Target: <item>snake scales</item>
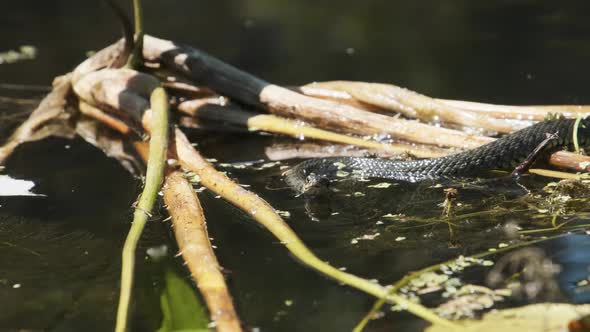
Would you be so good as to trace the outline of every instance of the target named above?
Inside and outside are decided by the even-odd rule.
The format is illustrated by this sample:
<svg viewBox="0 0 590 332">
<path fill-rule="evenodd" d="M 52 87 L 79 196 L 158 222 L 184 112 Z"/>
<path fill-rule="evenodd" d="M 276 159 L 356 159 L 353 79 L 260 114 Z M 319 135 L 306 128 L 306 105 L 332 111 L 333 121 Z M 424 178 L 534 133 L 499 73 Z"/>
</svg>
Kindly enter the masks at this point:
<svg viewBox="0 0 590 332">
<path fill-rule="evenodd" d="M 524 161 L 533 150 L 551 134 L 557 133 L 557 138 L 550 141 L 541 152 L 545 155 L 561 149 L 573 147 L 573 141 L 574 119 L 556 119 L 541 122 L 500 138 L 495 141 L 471 150 L 439 158 L 405 161 L 399 161 L 376 158 L 346 157 L 336 157 L 307 160 L 295 166 L 285 173 L 285 181 L 294 189 L 299 192 L 304 192 L 316 185 L 334 178 L 339 174 L 352 174 L 359 177 L 392 179 L 413 182 L 446 178 L 470 177 L 491 170 L 511 170 Z M 581 121 L 581 125 L 578 130 L 578 138 L 580 146 L 587 146 L 590 142 L 590 117 Z"/>
</svg>

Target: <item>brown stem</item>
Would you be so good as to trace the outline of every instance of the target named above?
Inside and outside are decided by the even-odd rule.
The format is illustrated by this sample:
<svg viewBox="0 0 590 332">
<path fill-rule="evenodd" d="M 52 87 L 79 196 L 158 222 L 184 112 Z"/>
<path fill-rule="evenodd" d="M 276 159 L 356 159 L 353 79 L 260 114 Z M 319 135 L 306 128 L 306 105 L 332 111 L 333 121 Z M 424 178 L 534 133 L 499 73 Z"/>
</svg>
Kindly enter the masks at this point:
<svg viewBox="0 0 590 332">
<path fill-rule="evenodd" d="M 478 128 L 482 128 L 503 133 L 507 133 L 522 128 L 522 124 L 514 123 L 482 115 L 478 113 L 466 110 L 439 102 L 434 99 L 404 88 L 389 84 L 368 83 L 363 82 L 337 81 L 316 83 L 301 87 L 301 90 L 305 93 L 308 87 L 312 88 L 311 92 L 318 89 L 329 89 L 347 93 L 358 101 L 401 113 L 407 117 L 416 118 L 426 122 L 435 121 L 439 121 Z"/>
<path fill-rule="evenodd" d="M 186 180 L 181 171 L 172 171 L 166 177 L 164 188 L 164 200 L 172 219 L 173 228 L 180 252 L 190 271 L 193 278 L 205 300 L 212 319 L 215 323 L 218 331 L 223 332 L 242 331 L 239 320 L 234 308 L 232 300 L 220 267 L 211 245 L 207 231 L 203 210 L 191 184 Z"/>
</svg>

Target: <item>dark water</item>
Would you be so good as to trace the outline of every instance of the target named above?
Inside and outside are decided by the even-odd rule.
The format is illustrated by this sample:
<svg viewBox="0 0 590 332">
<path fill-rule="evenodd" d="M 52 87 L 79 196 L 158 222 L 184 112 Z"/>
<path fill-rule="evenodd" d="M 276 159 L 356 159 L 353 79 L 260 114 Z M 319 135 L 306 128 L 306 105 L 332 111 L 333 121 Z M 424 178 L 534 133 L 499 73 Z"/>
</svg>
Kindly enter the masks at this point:
<svg viewBox="0 0 590 332">
<path fill-rule="evenodd" d="M 586 70 L 590 53 L 590 24 L 585 15 L 590 6 L 587 0 L 558 5 L 548 1 L 351 1 L 292 1 L 264 0 L 230 1 L 146 0 L 147 28 L 152 34 L 197 46 L 241 68 L 276 83 L 293 85 L 314 81 L 341 79 L 390 82 L 438 97 L 516 104 L 553 103 L 590 103 Z M 66 331 L 103 331 L 112 329 L 118 293 L 119 254 L 131 215 L 131 205 L 138 193 L 140 183 L 115 162 L 79 140 L 53 139 L 21 147 L 8 163 L 6 173 L 37 182 L 36 190 L 46 198 L 0 198 L 0 330 L 27 329 Z M 546 227 L 550 217 L 537 217 L 535 208 L 520 202 L 518 188 L 509 187 L 505 196 L 478 190 L 462 190 L 459 199 L 465 213 L 498 207 L 519 210 L 498 215 L 484 215 L 458 221 L 451 236 L 446 223 L 423 222 L 441 216 L 442 187 L 397 185 L 386 189 L 368 189 L 362 182 L 350 192 L 363 191 L 365 197 L 346 196 L 347 191 L 321 201 L 297 198 L 279 181 L 279 165 L 265 170 L 229 169 L 230 175 L 249 186 L 278 209 L 291 212 L 288 222 L 321 258 L 362 276 L 392 283 L 412 271 L 464 254 L 474 254 L 511 240 L 499 225 L 514 221 L 527 229 Z M 229 284 L 244 326 L 265 331 L 349 331 L 371 307 L 374 299 L 350 288 L 342 287 L 301 266 L 268 233 L 239 211 L 206 192 L 200 195 L 221 264 L 227 269 Z M 48 86 L 54 76 L 65 73 L 82 60 L 87 51 L 99 49 L 118 37 L 118 25 L 101 1 L 18 1 L 3 2 L 0 17 L 0 51 L 31 43 L 40 50 L 37 60 L 0 66 L 0 83 Z M 586 302 L 589 296 L 571 291 L 572 284 L 588 276 L 587 236 L 577 235 L 546 242 L 542 247 L 563 268 L 558 280 L 564 293 L 574 302 Z M 276 140 L 267 136 L 192 133 L 206 155 L 222 162 L 252 161 L 264 158 L 264 147 Z M 150 305 L 155 281 L 140 280 L 134 322 L 135 330 L 150 330 L 159 325 L 151 322 Z M 407 314 L 390 313 L 369 325 L 367 331 L 414 330 L 425 324 Z M 174 247 L 161 215 L 154 218 L 143 241 L 141 250 L 164 244 Z M 0 84 L 0 96 L 39 97 L 38 91 L 14 90 Z M 380 232 L 376 240 L 351 244 L 351 238 Z M 407 215 L 407 222 L 394 222 L 380 218 L 387 213 Z M 527 179 L 527 186 L 538 190 L 547 179 Z M 141 261 L 139 276 L 153 270 L 149 262 Z M 481 283 L 485 273 L 465 277 Z M 17 110 L 15 105 L 0 105 L 3 111 Z M 585 223 L 581 213 L 576 223 Z"/>
</svg>

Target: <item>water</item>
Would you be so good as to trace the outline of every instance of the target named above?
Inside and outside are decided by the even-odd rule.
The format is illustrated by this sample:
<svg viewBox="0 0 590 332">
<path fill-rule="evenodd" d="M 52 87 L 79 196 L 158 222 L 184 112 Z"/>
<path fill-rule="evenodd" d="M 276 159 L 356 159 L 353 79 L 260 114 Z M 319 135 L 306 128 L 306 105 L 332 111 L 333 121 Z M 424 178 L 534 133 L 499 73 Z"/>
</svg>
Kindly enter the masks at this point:
<svg viewBox="0 0 590 332">
<path fill-rule="evenodd" d="M 582 0 L 557 7 L 537 1 L 450 2 L 358 1 L 201 1 L 176 0 L 167 2 L 145 1 L 149 33 L 199 47 L 243 69 L 278 84 L 296 85 L 314 81 L 345 79 L 394 83 L 432 96 L 510 104 L 589 103 L 584 67 L 588 67 L 590 24 L 584 14 L 590 5 Z M 139 182 L 117 164 L 80 140 L 51 139 L 21 147 L 7 165 L 6 174 L 37 182 L 36 190 L 47 198 L 0 198 L 0 255 L 3 267 L 0 276 L 0 328 L 28 329 L 105 331 L 112 328 L 118 292 L 119 253 L 131 215 L 131 205 L 139 193 Z M 266 169 L 226 169 L 242 184 L 247 184 L 278 210 L 291 212 L 286 220 L 319 257 L 352 273 L 391 284 L 411 271 L 461 255 L 483 252 L 511 239 L 502 225 L 513 222 L 526 229 L 545 228 L 551 218 L 538 216 L 535 208 L 523 207 L 518 190 L 510 187 L 509 201 L 485 190 L 460 190 L 461 214 L 497 207 L 521 211 L 477 216 L 458 221 L 452 235 L 447 224 L 430 222 L 441 214 L 442 189 L 422 185 L 395 185 L 385 189 L 370 189 L 362 182 L 332 197 L 312 200 L 294 196 L 279 179 L 279 165 Z M 265 331 L 349 331 L 371 307 L 373 298 L 337 284 L 298 264 L 280 243 L 241 212 L 207 192 L 200 194 L 219 259 L 224 268 L 243 325 Z M 91 50 L 97 50 L 119 36 L 119 27 L 109 11 L 99 2 L 25 0 L 4 2 L 0 22 L 0 51 L 31 43 L 40 51 L 37 60 L 0 66 L 0 83 L 49 86 L 53 77 L 71 70 Z M 223 133 L 191 134 L 205 155 L 225 163 L 265 159 L 264 147 L 277 141 L 276 137 Z M 585 302 L 588 295 L 572 292 L 572 284 L 587 276 L 587 236 L 579 235 L 546 242 L 542 247 L 564 270 L 558 280 L 569 301 Z M 155 329 L 158 317 L 151 304 L 160 275 L 149 261 L 140 260 L 139 275 L 153 273 L 154 280 L 139 280 L 133 326 L 138 331 Z M 391 313 L 367 326 L 367 331 L 416 330 L 425 324 L 408 314 Z M 156 214 L 141 244 L 141 257 L 151 247 L 165 244 L 174 249 L 163 214 Z M 15 89 L 0 85 L 0 96 L 39 98 L 39 90 Z M 466 281 L 482 283 L 488 270 L 483 269 L 464 275 Z M 547 180 L 536 178 L 527 180 L 530 187 L 539 190 Z M 0 103 L 2 113 L 27 108 Z M 405 222 L 382 218 L 388 214 L 405 214 Z M 379 233 L 375 240 L 350 240 Z M 6 135 L 11 124 L 2 123 L 2 136 Z M 579 224 L 587 218 L 580 214 Z M 355 198 L 356 191 L 366 194 Z"/>
</svg>

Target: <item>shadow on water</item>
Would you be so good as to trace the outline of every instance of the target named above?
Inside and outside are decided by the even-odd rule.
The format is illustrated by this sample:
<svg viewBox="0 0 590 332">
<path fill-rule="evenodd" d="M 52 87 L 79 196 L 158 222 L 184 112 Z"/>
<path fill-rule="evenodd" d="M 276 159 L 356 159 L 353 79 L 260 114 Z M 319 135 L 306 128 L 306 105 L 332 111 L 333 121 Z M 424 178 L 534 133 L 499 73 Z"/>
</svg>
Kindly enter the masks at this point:
<svg viewBox="0 0 590 332">
<path fill-rule="evenodd" d="M 269 81 L 291 85 L 323 80 L 352 79 L 393 83 L 438 97 L 520 104 L 543 103 L 589 103 L 586 76 L 580 73 L 590 55 L 587 39 L 590 33 L 586 1 L 576 1 L 557 7 L 537 1 L 495 1 L 417 2 L 377 0 L 365 1 L 295 1 L 281 0 L 207 1 L 172 0 L 165 2 L 145 1 L 149 33 L 198 47 Z M 37 182 L 36 191 L 48 197 L 0 198 L 0 260 L 4 262 L 0 280 L 0 328 L 103 331 L 112 328 L 118 290 L 120 249 L 140 183 L 118 165 L 79 140 L 53 139 L 21 147 L 7 165 L 6 174 Z M 386 283 L 393 282 L 412 271 L 465 254 L 478 253 L 513 239 L 504 226 L 513 222 L 524 229 L 546 228 L 552 217 L 511 189 L 501 193 L 461 187 L 456 214 L 464 217 L 450 227 L 441 216 L 444 189 L 427 185 L 396 184 L 384 189 L 369 188 L 372 183 L 356 183 L 318 203 L 294 196 L 279 178 L 280 166 L 292 164 L 288 162 L 267 168 L 225 169 L 242 184 L 247 184 L 279 210 L 290 212 L 286 220 L 321 258 L 351 272 Z M 342 287 L 299 265 L 270 235 L 237 210 L 206 192 L 201 195 L 214 241 L 244 325 L 268 331 L 349 331 L 371 307 L 373 299 L 352 289 Z M 119 27 L 104 4 L 96 2 L 23 0 L 5 2 L 0 17 L 0 45 L 8 49 L 31 43 L 40 50 L 36 60 L 0 66 L 0 96 L 19 97 L 32 100 L 42 93 L 8 87 L 4 83 L 48 86 L 54 76 L 67 72 L 84 58 L 86 52 L 103 47 L 119 36 Z M 573 302 L 588 302 L 588 293 L 577 290 L 576 283 L 588 276 L 587 235 L 575 235 L 550 241 L 538 246 L 563 269 L 557 278 L 563 293 Z M 265 159 L 264 147 L 273 143 L 273 137 L 196 133 L 203 154 L 225 163 Z M 367 327 L 368 331 L 416 330 L 425 324 L 408 314 L 390 313 Z M 152 222 L 142 243 L 141 257 L 147 248 L 163 244 L 174 247 L 162 223 Z M 135 330 L 150 330 L 153 326 L 144 324 L 141 297 L 136 308 Z M 533 178 L 526 180 L 529 187 L 539 192 L 547 179 Z M 484 282 L 486 269 L 464 276 L 471 282 Z M 17 106 L 0 102 L 1 114 L 17 111 Z M 576 223 L 585 223 L 587 210 L 580 208 Z M 151 271 L 150 263 L 142 260 L 139 272 Z M 5 137 L 10 127 L 2 123 L 0 136 Z M 139 283 L 142 291 L 149 291 L 149 283 Z M 554 233 L 530 234 L 530 239 Z"/>
</svg>

